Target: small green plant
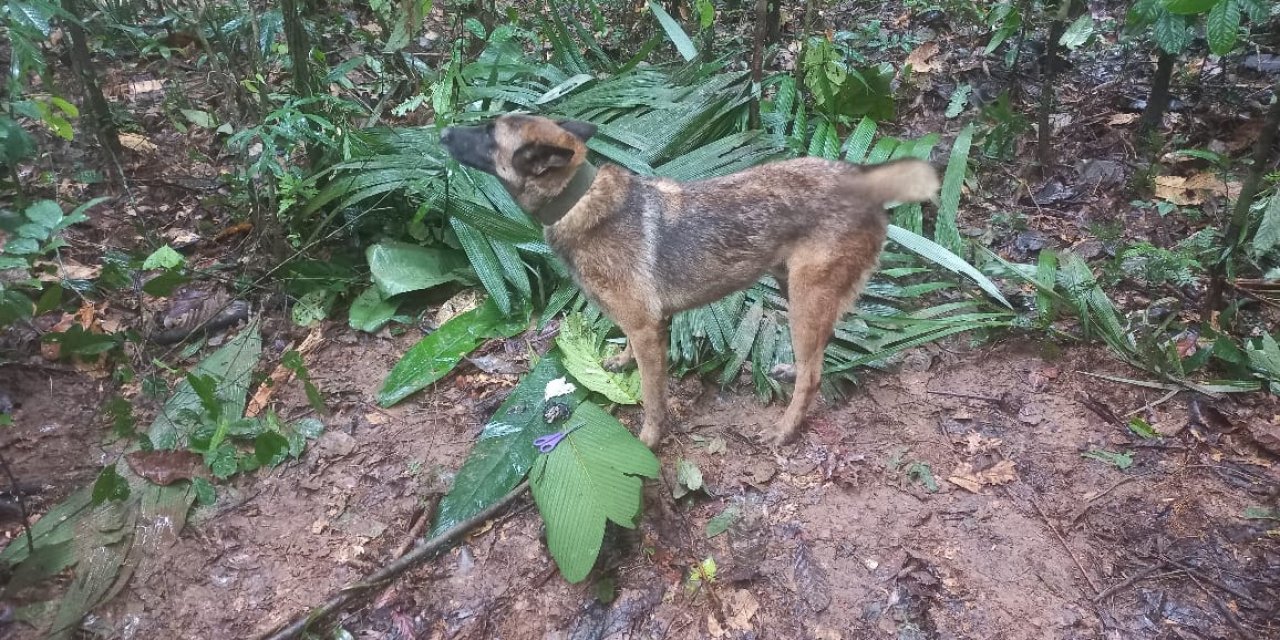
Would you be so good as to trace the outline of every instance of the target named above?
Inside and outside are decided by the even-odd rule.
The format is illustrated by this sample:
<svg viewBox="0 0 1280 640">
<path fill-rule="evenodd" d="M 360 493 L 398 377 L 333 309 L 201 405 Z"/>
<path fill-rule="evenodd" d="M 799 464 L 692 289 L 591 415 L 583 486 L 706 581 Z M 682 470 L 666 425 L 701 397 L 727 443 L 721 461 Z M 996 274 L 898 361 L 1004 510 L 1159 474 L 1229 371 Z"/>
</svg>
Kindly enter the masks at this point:
<svg viewBox="0 0 1280 640">
<path fill-rule="evenodd" d="M 0 249 L 0 272 L 12 272 L 14 277 L 0 278 L 0 329 L 38 313 L 50 310 L 61 300 L 61 282 L 49 287 L 38 275 L 37 270 L 56 269 L 56 265 L 37 266 L 38 261 L 57 255 L 59 250 L 67 245 L 62 234 L 68 227 L 88 220 L 87 210 L 108 198 L 96 198 L 80 205 L 67 214 L 52 200 L 35 201 L 19 212 L 0 212 L 0 229 L 8 233 L 8 238 Z"/>
<path fill-rule="evenodd" d="M 981 148 L 985 157 L 1007 161 L 1012 158 L 1017 148 L 1017 140 L 1030 129 L 1030 123 L 1028 119 L 1012 107 L 1008 90 L 1005 90 L 992 102 L 983 108 L 981 112 L 985 130 L 982 136 Z"/>
<path fill-rule="evenodd" d="M 1193 284 L 1202 274 L 1205 260 L 1218 248 L 1216 230 L 1206 228 L 1181 241 L 1171 249 L 1157 247 L 1148 242 L 1141 242 L 1130 245 L 1119 256 L 1120 267 L 1126 275 L 1144 285 L 1153 287 L 1168 284 L 1186 286 Z"/>
</svg>

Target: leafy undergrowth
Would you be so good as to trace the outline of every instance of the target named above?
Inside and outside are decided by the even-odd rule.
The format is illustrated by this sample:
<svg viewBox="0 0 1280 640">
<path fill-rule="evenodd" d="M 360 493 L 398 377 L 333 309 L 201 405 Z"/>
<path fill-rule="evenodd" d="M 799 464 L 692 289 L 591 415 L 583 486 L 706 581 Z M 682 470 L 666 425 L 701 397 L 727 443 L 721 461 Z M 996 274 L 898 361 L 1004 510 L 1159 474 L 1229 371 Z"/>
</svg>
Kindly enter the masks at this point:
<svg viewBox="0 0 1280 640">
<path fill-rule="evenodd" d="M 0 562 L 13 571 L 6 590 L 19 591 L 74 567 L 76 577 L 60 600 L 23 607 L 14 614 L 28 623 L 51 619 L 47 630 L 50 638 L 75 638 L 84 616 L 122 591 L 140 564 L 177 540 L 194 502 L 213 504 L 217 497 L 212 481 L 223 481 L 237 474 L 277 465 L 302 454 L 307 441 L 319 437 L 324 425 L 314 418 L 286 424 L 272 412 L 256 417 L 245 416 L 251 376 L 261 357 L 261 338 L 256 323 L 242 329 L 238 336 L 202 360 L 177 387 L 147 430 L 112 463 L 105 467 L 92 487 L 81 488 L 42 517 L 36 524 L 0 551 Z M 117 427 L 121 431 L 133 429 L 127 416 Z"/>
</svg>

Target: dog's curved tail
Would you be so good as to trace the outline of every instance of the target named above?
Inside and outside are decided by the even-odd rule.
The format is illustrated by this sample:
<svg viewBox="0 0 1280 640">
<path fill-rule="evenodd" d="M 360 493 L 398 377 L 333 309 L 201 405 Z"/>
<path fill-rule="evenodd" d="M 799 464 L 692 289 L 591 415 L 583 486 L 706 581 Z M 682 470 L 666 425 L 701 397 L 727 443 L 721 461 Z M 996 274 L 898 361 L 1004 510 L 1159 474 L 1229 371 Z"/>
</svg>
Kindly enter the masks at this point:
<svg viewBox="0 0 1280 640">
<path fill-rule="evenodd" d="M 869 200 L 885 205 L 912 203 L 932 201 L 937 203 L 941 182 L 935 167 L 924 161 L 916 159 L 901 159 L 880 164 L 858 166 L 859 170 L 853 177 L 851 187 L 858 199 Z"/>
</svg>

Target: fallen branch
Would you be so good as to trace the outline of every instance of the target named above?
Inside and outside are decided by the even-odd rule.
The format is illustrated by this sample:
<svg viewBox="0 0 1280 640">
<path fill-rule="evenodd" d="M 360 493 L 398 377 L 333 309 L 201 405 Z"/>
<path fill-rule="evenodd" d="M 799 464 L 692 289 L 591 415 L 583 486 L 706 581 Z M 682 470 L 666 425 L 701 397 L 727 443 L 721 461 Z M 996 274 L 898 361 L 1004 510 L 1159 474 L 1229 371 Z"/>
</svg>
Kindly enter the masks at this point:
<svg viewBox="0 0 1280 640">
<path fill-rule="evenodd" d="M 403 556 L 363 580 L 341 588 L 322 605 L 312 608 L 308 613 L 299 617 L 282 629 L 260 636 L 258 640 L 291 640 L 297 637 L 311 625 L 339 610 L 357 598 L 384 586 L 432 556 L 438 551 L 460 538 L 466 533 L 490 518 L 513 502 L 529 488 L 527 479 L 501 499 L 474 516 L 448 529 L 437 536 L 416 547 Z"/>
</svg>

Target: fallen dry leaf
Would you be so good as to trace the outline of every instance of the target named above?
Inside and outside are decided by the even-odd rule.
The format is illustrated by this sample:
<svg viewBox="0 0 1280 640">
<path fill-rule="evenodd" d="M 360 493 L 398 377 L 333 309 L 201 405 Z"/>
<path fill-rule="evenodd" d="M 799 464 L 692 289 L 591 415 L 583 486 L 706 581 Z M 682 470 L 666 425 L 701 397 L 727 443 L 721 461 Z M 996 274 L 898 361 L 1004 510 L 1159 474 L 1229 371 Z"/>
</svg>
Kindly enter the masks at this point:
<svg viewBox="0 0 1280 640">
<path fill-rule="evenodd" d="M 157 80 L 143 80 L 129 83 L 129 92 L 136 96 L 142 94 L 160 91 L 164 88 L 161 81 Z"/>
<path fill-rule="evenodd" d="M 1120 126 L 1130 124 L 1140 119 L 1140 114 L 1134 113 L 1117 113 L 1107 120 L 1107 124 L 1113 126 Z"/>
<path fill-rule="evenodd" d="M 157 146 L 145 137 L 137 134 L 129 133 L 120 133 L 118 136 L 121 145 L 131 150 L 150 153 L 158 150 Z"/>
<path fill-rule="evenodd" d="M 198 477 L 209 479 L 209 473 L 203 462 L 203 457 L 195 452 L 174 450 L 153 450 L 151 451 L 136 451 L 125 456 L 126 461 L 134 473 L 151 482 L 160 485 L 168 485 L 180 480 L 187 480 Z"/>
<path fill-rule="evenodd" d="M 1179 206 L 1195 205 L 1203 203 L 1203 198 L 1193 191 L 1186 190 L 1186 178 L 1178 176 L 1160 176 L 1154 179 L 1155 186 L 1154 191 L 1156 197 Z"/>
<path fill-rule="evenodd" d="M 988 468 L 977 472 L 973 471 L 971 463 L 967 462 L 961 464 L 952 475 L 948 477 L 948 481 L 972 493 L 980 493 L 983 486 L 1005 484 L 1017 479 L 1015 462 L 1006 459 L 1000 461 Z"/>
<path fill-rule="evenodd" d="M 65 280 L 84 280 L 95 279 L 101 274 L 102 266 L 87 266 L 70 259 L 63 259 L 59 265 L 49 261 L 37 261 L 35 267 L 54 266 L 56 272 L 42 271 L 39 277 L 42 281 L 51 282 Z"/>
<path fill-rule="evenodd" d="M 1234 197 L 1240 193 L 1240 182 L 1224 181 L 1221 177 L 1211 172 L 1200 172 L 1187 176 L 1159 176 L 1154 179 L 1156 197 L 1180 206 L 1200 204 L 1204 202 L 1204 194 L 1208 193 L 1219 196 Z"/>
<path fill-rule="evenodd" d="M 939 52 L 939 45 L 935 42 L 926 42 L 918 47 L 910 53 L 906 60 L 906 64 L 910 65 L 915 73 L 929 73 L 939 68 L 940 64 L 929 61 Z"/>
<path fill-rule="evenodd" d="M 368 423 L 375 426 L 384 424 L 388 422 L 388 417 L 383 413 L 374 411 L 366 414 L 365 418 Z"/>
<path fill-rule="evenodd" d="M 728 611 L 726 622 L 729 628 L 733 630 L 750 630 L 754 627 L 750 622 L 759 609 L 759 602 L 751 592 L 746 590 L 733 590 L 721 600 Z"/>
<path fill-rule="evenodd" d="M 1270 421 L 1260 420 L 1246 420 L 1245 426 L 1255 443 L 1273 454 L 1280 455 L 1280 416 L 1276 416 Z"/>
<path fill-rule="evenodd" d="M 997 438 L 987 438 L 975 431 L 970 431 L 966 436 L 966 450 L 969 455 L 975 455 L 992 450 L 1004 443 Z"/>
<path fill-rule="evenodd" d="M 437 327 L 442 325 L 449 320 L 460 314 L 478 307 L 480 302 L 480 292 L 475 289 L 465 289 L 447 300 L 436 313 L 433 319 Z"/>
<path fill-rule="evenodd" d="M 250 231 L 253 227 L 253 224 L 249 222 L 241 222 L 230 226 L 219 232 L 214 240 L 219 242 L 236 235 Z"/>
</svg>

